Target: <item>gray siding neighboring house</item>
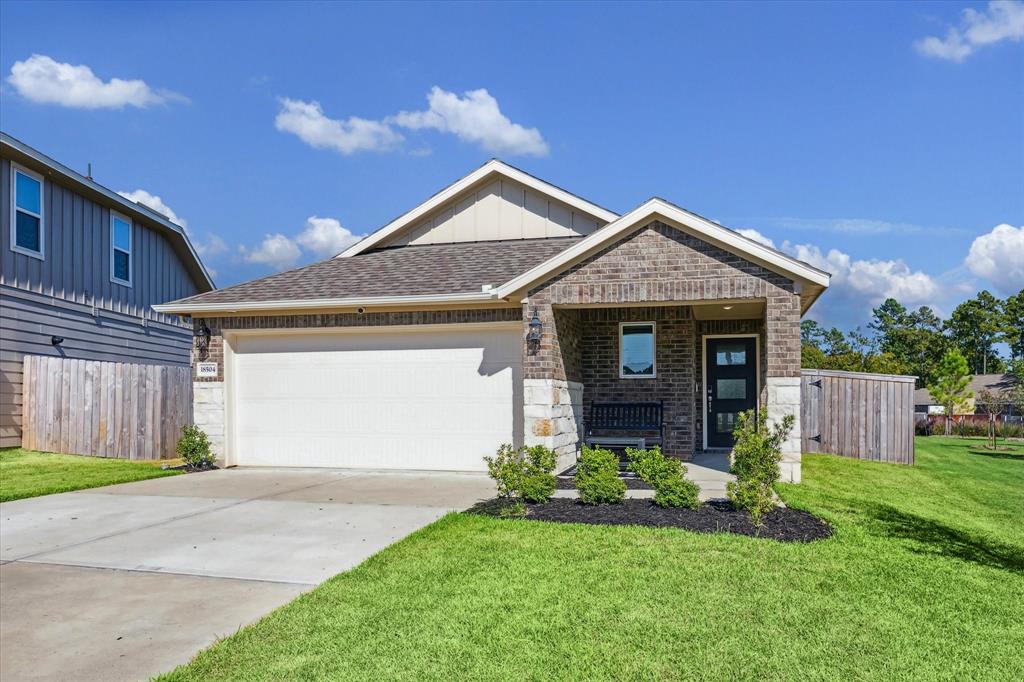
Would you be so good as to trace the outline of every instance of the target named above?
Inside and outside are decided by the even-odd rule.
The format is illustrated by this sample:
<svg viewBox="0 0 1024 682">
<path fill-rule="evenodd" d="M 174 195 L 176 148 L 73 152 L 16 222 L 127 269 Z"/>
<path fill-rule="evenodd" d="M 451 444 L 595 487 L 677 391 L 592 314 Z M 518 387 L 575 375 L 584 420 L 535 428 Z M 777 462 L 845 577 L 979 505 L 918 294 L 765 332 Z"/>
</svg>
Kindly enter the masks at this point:
<svg viewBox="0 0 1024 682">
<path fill-rule="evenodd" d="M 122 197 L 3 133 L 0 139 L 0 357 L 0 448 L 21 445 L 22 358 L 27 354 L 110 361 L 186 365 L 190 363 L 191 327 L 176 316 L 154 312 L 151 305 L 212 290 L 214 286 L 182 229 L 151 210 Z M 13 222 L 16 213 L 14 190 L 15 171 L 20 168 L 42 179 L 42 252 L 37 256 L 16 249 Z M 112 276 L 112 217 L 116 214 L 130 224 L 130 286 L 116 282 Z M 58 346 L 50 343 L 54 336 L 65 339 Z"/>
</svg>

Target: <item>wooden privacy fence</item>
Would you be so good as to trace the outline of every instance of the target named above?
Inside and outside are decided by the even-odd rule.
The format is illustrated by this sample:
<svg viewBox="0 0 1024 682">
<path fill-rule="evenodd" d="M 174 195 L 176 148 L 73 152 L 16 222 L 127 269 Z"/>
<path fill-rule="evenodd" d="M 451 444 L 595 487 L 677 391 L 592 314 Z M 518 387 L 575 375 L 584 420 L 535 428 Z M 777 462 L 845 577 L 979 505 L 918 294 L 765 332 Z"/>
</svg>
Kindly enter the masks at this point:
<svg viewBox="0 0 1024 682">
<path fill-rule="evenodd" d="M 175 448 L 183 426 L 192 422 L 192 373 L 188 366 L 177 366 L 107 362 L 26 355 L 23 360 L 23 448 L 43 451 L 137 460 L 175 457 Z"/>
<path fill-rule="evenodd" d="M 914 464 L 914 407 L 913 396 L 916 377 L 806 369 L 801 371 L 801 435 L 803 452 L 819 452 L 888 463 Z"/>
</svg>

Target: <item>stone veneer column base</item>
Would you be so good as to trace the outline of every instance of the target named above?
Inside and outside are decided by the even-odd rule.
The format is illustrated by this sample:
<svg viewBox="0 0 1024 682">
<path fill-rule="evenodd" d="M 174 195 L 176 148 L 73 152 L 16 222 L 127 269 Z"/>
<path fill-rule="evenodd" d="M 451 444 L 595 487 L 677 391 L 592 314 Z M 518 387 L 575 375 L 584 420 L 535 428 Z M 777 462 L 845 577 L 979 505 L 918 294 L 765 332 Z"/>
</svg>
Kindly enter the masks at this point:
<svg viewBox="0 0 1024 682">
<path fill-rule="evenodd" d="M 219 460 L 224 460 L 225 444 L 225 394 L 223 381 L 215 382 L 193 382 L 193 423 L 205 432 L 209 438 L 212 450 Z"/>
<path fill-rule="evenodd" d="M 580 425 L 582 421 L 583 383 L 548 379 L 524 379 L 524 445 L 543 445 L 553 450 L 557 457 L 556 473 L 562 471 L 574 464 L 580 440 Z"/>
<path fill-rule="evenodd" d="M 780 463 L 781 482 L 799 483 L 801 479 L 801 464 L 800 387 L 801 381 L 799 377 L 769 377 L 766 381 L 767 397 L 766 408 L 769 427 L 778 422 L 787 414 L 793 414 L 795 418 L 794 427 L 788 438 L 782 445 L 782 459 Z"/>
</svg>

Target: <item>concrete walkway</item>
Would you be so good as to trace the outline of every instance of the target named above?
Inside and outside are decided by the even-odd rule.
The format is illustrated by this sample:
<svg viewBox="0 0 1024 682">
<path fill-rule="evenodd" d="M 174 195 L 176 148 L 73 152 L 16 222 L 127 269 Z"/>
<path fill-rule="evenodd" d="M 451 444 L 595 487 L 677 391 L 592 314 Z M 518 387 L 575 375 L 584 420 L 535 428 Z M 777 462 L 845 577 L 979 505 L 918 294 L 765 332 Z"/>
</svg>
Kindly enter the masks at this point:
<svg viewBox="0 0 1024 682">
<path fill-rule="evenodd" d="M 454 509 L 464 509 L 494 494 L 493 483 L 484 475 L 338 470 L 232 469 L 125 484 L 0 504 L 0 680 L 143 680 L 185 662 L 202 649 L 339 572 L 356 566 L 369 556 Z"/>
</svg>

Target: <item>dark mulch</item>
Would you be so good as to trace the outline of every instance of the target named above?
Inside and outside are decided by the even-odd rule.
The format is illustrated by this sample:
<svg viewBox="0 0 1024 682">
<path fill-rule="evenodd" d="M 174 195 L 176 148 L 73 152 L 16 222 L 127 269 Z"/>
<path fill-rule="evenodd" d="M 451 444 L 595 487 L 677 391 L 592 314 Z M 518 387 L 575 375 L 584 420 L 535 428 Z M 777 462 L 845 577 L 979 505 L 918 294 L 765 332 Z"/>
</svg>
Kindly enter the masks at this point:
<svg viewBox="0 0 1024 682">
<path fill-rule="evenodd" d="M 625 484 L 627 489 L 653 489 L 653 486 L 638 478 L 623 476 L 621 477 Z M 556 489 L 565 490 L 575 490 L 575 483 L 573 478 L 560 478 L 556 478 Z"/>
<path fill-rule="evenodd" d="M 182 464 L 174 467 L 163 467 L 170 470 L 178 470 L 187 473 L 196 473 L 215 470 L 219 469 L 219 467 L 215 465 L 211 465 L 203 467 L 194 467 Z"/>
<path fill-rule="evenodd" d="M 528 520 L 599 525 L 628 525 L 664 528 L 679 528 L 704 533 L 732 533 L 787 542 L 808 542 L 831 537 L 832 530 L 829 524 L 807 512 L 788 508 L 779 508 L 765 515 L 760 528 L 755 526 L 746 512 L 735 509 L 729 501 L 715 500 L 704 503 L 696 510 L 658 507 L 650 499 L 628 499 L 619 504 L 609 505 L 585 505 L 574 499 L 555 498 L 546 503 L 526 506 Z M 478 504 L 469 511 L 473 513 L 497 516 L 502 508 L 509 504 L 508 500 L 494 499 Z"/>
</svg>

